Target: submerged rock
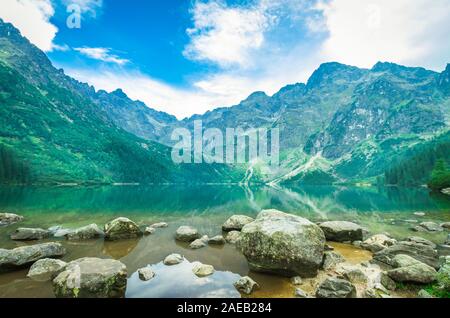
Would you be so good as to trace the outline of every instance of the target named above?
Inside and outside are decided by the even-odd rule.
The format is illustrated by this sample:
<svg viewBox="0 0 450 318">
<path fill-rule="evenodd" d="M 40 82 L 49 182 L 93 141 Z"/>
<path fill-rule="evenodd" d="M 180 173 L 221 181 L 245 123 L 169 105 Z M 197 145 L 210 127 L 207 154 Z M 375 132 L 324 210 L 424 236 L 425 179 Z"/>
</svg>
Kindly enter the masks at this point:
<svg viewBox="0 0 450 318">
<path fill-rule="evenodd" d="M 182 255 L 178 254 L 171 254 L 164 259 L 163 263 L 168 266 L 176 265 L 181 263 L 184 261 L 184 257 Z"/>
<path fill-rule="evenodd" d="M 144 235 L 151 235 L 155 233 L 156 232 L 156 228 L 152 227 L 147 227 L 144 232 Z"/>
<path fill-rule="evenodd" d="M 19 228 L 10 236 L 12 240 L 19 241 L 24 241 L 41 240 L 46 239 L 50 237 L 50 232 L 46 230 L 38 228 Z"/>
<path fill-rule="evenodd" d="M 435 269 L 430 266 L 423 263 L 407 255 L 396 255 L 393 260 L 394 264 L 396 268 L 387 272 L 390 278 L 397 282 L 406 282 L 426 284 L 434 282 L 436 279 L 437 273 Z"/>
<path fill-rule="evenodd" d="M 200 238 L 200 235 L 197 229 L 194 228 L 189 226 L 182 226 L 177 229 L 176 234 L 176 240 L 184 242 L 190 242 L 194 241 L 199 238 Z"/>
<path fill-rule="evenodd" d="M 189 246 L 192 249 L 199 249 L 207 246 L 209 238 L 205 235 L 205 236 L 192 242 Z"/>
<path fill-rule="evenodd" d="M 288 214 L 275 210 L 265 210 L 260 213 L 254 222 L 247 224 L 242 230 L 240 238 L 237 245 L 247 259 L 250 269 L 259 272 L 273 273 L 288 276 L 294 276 L 311 277 L 315 276 L 322 263 L 324 253 L 325 237 L 321 229 L 315 224 L 306 219 L 293 215 Z"/>
<path fill-rule="evenodd" d="M 243 215 L 234 215 L 228 219 L 222 226 L 222 230 L 226 232 L 235 231 L 241 231 L 243 227 L 249 223 L 253 222 L 254 220 L 253 218 Z"/>
<path fill-rule="evenodd" d="M 447 222 L 440 224 L 441 227 L 447 230 L 450 230 L 450 222 Z"/>
<path fill-rule="evenodd" d="M 219 236 L 215 236 L 209 239 L 208 242 L 211 245 L 224 245 L 226 242 L 223 236 L 221 235 L 217 235 Z"/>
<path fill-rule="evenodd" d="M 164 222 L 160 222 L 158 223 L 152 224 L 150 227 L 157 229 L 158 228 L 166 228 L 168 227 L 168 223 Z"/>
<path fill-rule="evenodd" d="M 421 237 L 413 236 L 405 239 L 405 241 L 428 246 L 434 249 L 437 247 L 436 244 L 428 240 Z"/>
<path fill-rule="evenodd" d="M 377 234 L 364 241 L 361 245 L 361 248 L 371 251 L 372 253 L 376 253 L 397 243 L 397 241 L 383 234 Z"/>
<path fill-rule="evenodd" d="M 308 298 L 308 297 L 307 293 L 300 288 L 296 288 L 295 291 L 295 297 L 298 298 Z"/>
<path fill-rule="evenodd" d="M 255 282 L 252 278 L 251 278 L 247 276 L 241 278 L 236 282 L 234 284 L 235 288 L 242 293 L 249 295 L 255 291 L 256 290 L 260 288 L 259 284 Z"/>
<path fill-rule="evenodd" d="M 54 259 L 41 259 L 34 263 L 31 267 L 27 275 L 30 278 L 35 281 L 44 282 L 49 281 L 56 277 L 65 267 L 67 263 L 60 260 Z"/>
<path fill-rule="evenodd" d="M 430 246 L 415 242 L 411 241 L 402 241 L 388 248 L 374 254 L 373 258 L 374 260 L 391 266 L 395 266 L 394 259 L 396 255 L 402 254 L 407 255 L 436 269 L 440 268 L 439 267 L 438 254 L 436 250 Z"/>
<path fill-rule="evenodd" d="M 24 218 L 23 217 L 16 214 L 8 213 L 0 213 L 0 226 L 6 226 L 23 221 Z"/>
<path fill-rule="evenodd" d="M 438 224 L 434 222 L 422 222 L 417 226 L 412 229 L 419 232 L 425 231 L 428 232 L 440 232 L 444 231 L 444 228 L 443 228 Z"/>
<path fill-rule="evenodd" d="M 225 239 L 227 243 L 232 244 L 236 244 L 239 240 L 241 236 L 241 232 L 237 231 L 232 231 L 228 233 Z"/>
<path fill-rule="evenodd" d="M 46 243 L 34 245 L 20 247 L 10 250 L 0 249 L 0 272 L 3 271 L 16 270 L 35 262 L 41 259 L 50 258 L 55 258 L 62 257 L 66 252 L 65 248 L 61 244 L 57 243 Z"/>
<path fill-rule="evenodd" d="M 138 275 L 140 280 L 144 281 L 148 281 L 155 277 L 156 274 L 155 273 L 151 268 L 147 267 L 146 267 L 138 270 Z"/>
<path fill-rule="evenodd" d="M 345 262 L 345 258 L 340 254 L 336 252 L 330 251 L 324 253 L 324 258 L 322 267 L 324 270 L 328 270 L 331 269 L 337 265 L 337 264 Z"/>
<path fill-rule="evenodd" d="M 83 258 L 71 262 L 66 266 L 65 270 L 58 275 L 53 281 L 53 288 L 56 297 L 61 298 L 124 298 L 127 282 L 127 269 L 125 265 L 117 260 L 93 258 Z"/>
<path fill-rule="evenodd" d="M 64 228 L 61 226 L 52 226 L 54 227 L 50 227 L 48 230 L 53 237 L 58 238 L 64 237 L 75 230 L 71 229 Z"/>
<path fill-rule="evenodd" d="M 364 229 L 360 226 L 354 223 L 345 221 L 329 221 L 318 224 L 323 231 L 327 240 L 331 241 L 340 242 L 344 242 L 363 241 L 363 231 Z"/>
<path fill-rule="evenodd" d="M 195 264 L 194 265 L 192 270 L 195 275 L 199 277 L 204 277 L 212 275 L 215 271 L 213 266 L 211 265 L 206 265 L 198 262 Z"/>
<path fill-rule="evenodd" d="M 104 237 L 105 233 L 96 225 L 98 224 L 90 224 L 90 225 L 83 227 L 77 229 L 70 232 L 65 235 L 66 238 L 71 241 L 84 240 L 89 240 Z"/>
<path fill-rule="evenodd" d="M 342 279 L 334 278 L 327 278 L 318 288 L 316 292 L 316 298 L 356 298 L 356 289 L 354 285 L 347 281 Z"/>
<path fill-rule="evenodd" d="M 142 232 L 136 223 L 127 218 L 122 217 L 114 220 L 106 224 L 104 228 L 105 236 L 105 240 L 115 240 L 135 238 L 142 236 L 143 234 Z"/>
</svg>

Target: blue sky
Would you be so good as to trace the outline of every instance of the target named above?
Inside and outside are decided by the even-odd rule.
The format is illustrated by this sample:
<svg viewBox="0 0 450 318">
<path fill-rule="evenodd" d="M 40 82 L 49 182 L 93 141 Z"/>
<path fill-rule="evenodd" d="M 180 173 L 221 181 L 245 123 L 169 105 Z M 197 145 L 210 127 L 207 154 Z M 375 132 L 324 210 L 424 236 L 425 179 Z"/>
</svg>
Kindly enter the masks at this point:
<svg viewBox="0 0 450 318">
<path fill-rule="evenodd" d="M 47 53 L 54 64 L 79 80 L 110 91 L 121 87 L 131 98 L 141 100 L 151 107 L 173 114 L 181 118 L 218 107 L 235 105 L 254 91 L 263 91 L 271 95 L 287 84 L 305 81 L 322 62 L 335 61 L 368 68 L 378 61 L 389 61 L 412 66 L 423 66 L 440 72 L 450 60 L 450 1 L 446 0 L 373 0 L 369 1 L 351 0 L 123 0 L 1 0 L 0 17 L 16 26 L 32 42 Z M 74 6 L 80 11 L 81 28 L 70 28 L 67 22 L 73 12 L 66 11 Z"/>
</svg>

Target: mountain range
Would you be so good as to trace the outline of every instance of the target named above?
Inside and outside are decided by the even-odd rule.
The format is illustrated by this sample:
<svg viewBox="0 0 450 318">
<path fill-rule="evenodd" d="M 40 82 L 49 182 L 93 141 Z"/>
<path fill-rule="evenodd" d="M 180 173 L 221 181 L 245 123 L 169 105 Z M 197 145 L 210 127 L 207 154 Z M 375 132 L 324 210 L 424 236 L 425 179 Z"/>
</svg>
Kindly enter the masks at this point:
<svg viewBox="0 0 450 318">
<path fill-rule="evenodd" d="M 440 73 L 417 67 L 407 67 L 391 63 L 377 63 L 372 69 L 363 69 L 334 62 L 322 64 L 312 75 L 307 82 L 288 85 L 272 96 L 257 91 L 237 105 L 217 109 L 181 120 L 169 114 L 157 111 L 138 101 L 131 100 L 120 88 L 110 93 L 77 81 L 55 68 L 45 54 L 23 37 L 15 27 L 0 20 L 0 151 L 0 180 L 14 181 L 14 175 L 21 174 L 15 182 L 94 182 L 196 183 L 261 182 L 274 184 L 285 183 L 323 183 L 372 182 L 382 179 L 393 165 L 398 166 L 408 153 L 410 157 L 419 149 L 432 148 L 425 146 L 448 141 L 450 121 L 450 64 Z M 171 159 L 171 132 L 176 128 L 193 128 L 194 120 L 202 120 L 204 129 L 213 128 L 225 129 L 229 127 L 280 129 L 280 168 L 270 167 L 261 162 L 244 165 L 174 164 Z M 429 171 L 423 174 L 424 180 Z M 251 168 L 251 179 L 248 172 Z"/>
</svg>

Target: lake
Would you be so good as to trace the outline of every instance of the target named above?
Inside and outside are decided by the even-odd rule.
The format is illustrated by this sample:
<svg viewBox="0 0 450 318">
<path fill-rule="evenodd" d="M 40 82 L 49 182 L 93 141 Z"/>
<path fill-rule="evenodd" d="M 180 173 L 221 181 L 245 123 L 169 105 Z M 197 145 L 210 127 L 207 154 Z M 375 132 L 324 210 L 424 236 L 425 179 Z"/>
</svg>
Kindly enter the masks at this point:
<svg viewBox="0 0 450 318">
<path fill-rule="evenodd" d="M 288 279 L 249 272 L 245 258 L 231 245 L 191 250 L 187 245 L 174 241 L 174 234 L 178 226 L 189 225 L 196 227 L 201 233 L 211 236 L 221 234 L 221 226 L 226 219 L 235 214 L 244 214 L 254 217 L 263 209 L 275 209 L 305 217 L 315 222 L 326 220 L 346 220 L 356 222 L 364 226 L 373 234 L 386 232 L 399 239 L 417 234 L 409 229 L 417 222 L 427 221 L 450 222 L 450 196 L 430 193 L 426 188 L 321 186 L 273 187 L 264 186 L 252 187 L 232 185 L 214 185 L 192 186 L 154 185 L 147 186 L 46 187 L 0 187 L 0 212 L 8 212 L 23 215 L 26 219 L 19 224 L 0 228 L 0 248 L 12 248 L 28 244 L 10 241 L 9 234 L 19 227 L 36 227 L 47 228 L 57 225 L 73 228 L 95 223 L 102 227 L 105 223 L 119 216 L 128 217 L 143 226 L 162 221 L 170 223 L 168 228 L 159 230 L 153 235 L 134 240 L 107 242 L 100 240 L 81 242 L 68 242 L 57 238 L 67 249 L 67 255 L 62 259 L 68 261 L 86 256 L 118 259 L 127 265 L 129 276 L 127 297 L 241 297 L 231 284 L 241 276 L 249 275 L 261 284 L 261 289 L 253 297 L 292 297 L 294 288 Z M 0 275 L 0 297 L 53 297 L 51 283 L 38 283 L 26 278 L 27 269 Z M 190 272 L 194 261 L 213 265 L 216 270 L 215 274 L 205 279 L 198 279 Z M 367 251 L 335 244 L 337 250 L 356 262 L 371 257 Z M 170 253 L 180 253 L 188 259 L 176 268 L 169 268 L 160 263 Z M 135 271 L 144 266 L 151 266 L 158 275 L 152 280 L 144 283 L 139 280 Z M 447 236 L 445 232 L 434 234 L 420 232 L 420 236 L 442 244 Z M 415 216 L 415 212 L 425 212 L 425 217 Z"/>
</svg>

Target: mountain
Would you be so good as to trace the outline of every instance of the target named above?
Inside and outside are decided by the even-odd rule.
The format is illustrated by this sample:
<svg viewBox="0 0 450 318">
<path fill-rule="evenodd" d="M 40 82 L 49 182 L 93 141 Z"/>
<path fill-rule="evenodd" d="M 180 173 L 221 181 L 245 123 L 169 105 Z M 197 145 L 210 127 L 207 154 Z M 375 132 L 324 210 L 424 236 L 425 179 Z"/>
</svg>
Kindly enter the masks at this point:
<svg viewBox="0 0 450 318">
<path fill-rule="evenodd" d="M 134 128 L 130 128 L 135 118 L 127 117 L 126 107 L 134 107 L 140 109 L 145 117 L 145 127 L 149 127 L 152 118 L 162 118 L 169 123 L 174 118 L 149 109 L 141 103 L 132 103 L 120 90 L 110 94 L 95 91 L 93 87 L 79 82 L 65 75 L 62 70 L 55 69 L 44 53 L 34 46 L 11 25 L 0 20 L 0 168 L 0 182 L 38 182 L 45 183 L 62 182 L 66 183 L 81 182 L 151 182 L 157 183 L 170 182 L 188 183 L 197 182 L 222 182 L 226 180 L 233 180 L 235 172 L 225 166 L 195 165 L 176 165 L 171 161 L 171 148 L 138 136 L 144 132 L 135 122 Z M 125 127 L 139 131 L 136 135 L 126 131 Z M 124 115 L 120 121 L 111 119 L 120 114 Z"/>
</svg>

